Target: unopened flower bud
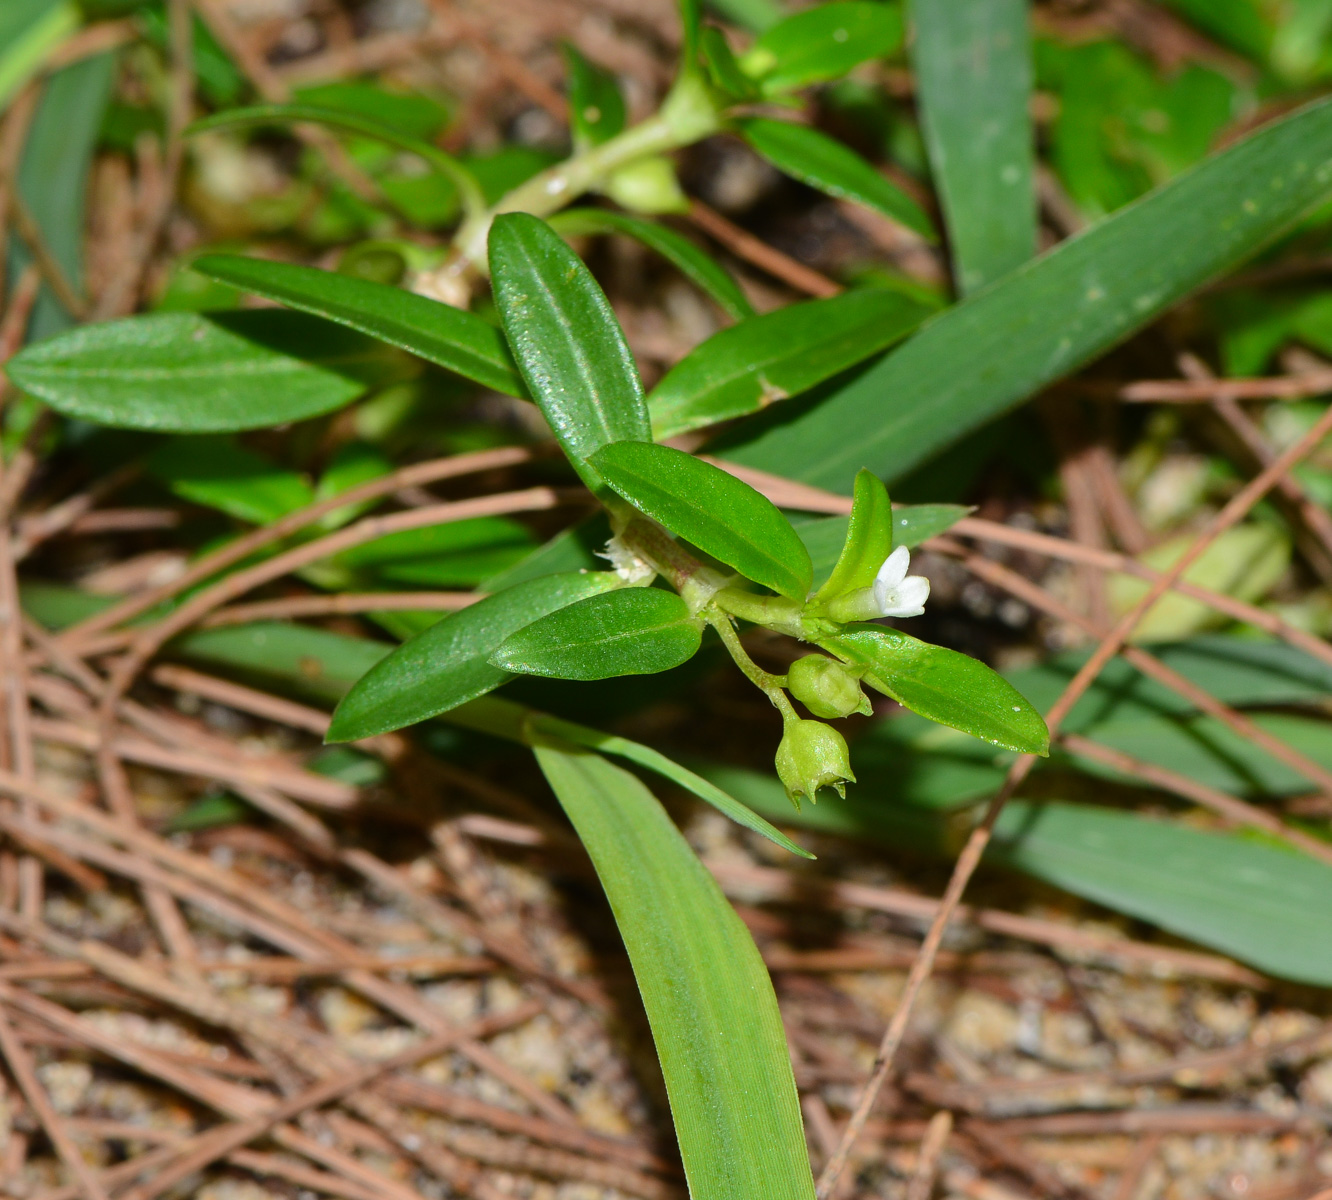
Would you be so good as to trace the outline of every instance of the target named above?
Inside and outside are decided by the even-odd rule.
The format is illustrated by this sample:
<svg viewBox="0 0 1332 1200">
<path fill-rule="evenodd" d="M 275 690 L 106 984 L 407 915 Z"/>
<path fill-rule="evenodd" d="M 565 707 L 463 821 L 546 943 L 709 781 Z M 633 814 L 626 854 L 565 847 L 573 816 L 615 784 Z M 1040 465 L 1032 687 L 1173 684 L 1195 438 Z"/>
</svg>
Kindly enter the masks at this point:
<svg viewBox="0 0 1332 1200">
<path fill-rule="evenodd" d="M 604 192 L 630 212 L 649 214 L 680 213 L 688 209 L 688 202 L 680 187 L 673 163 L 663 156 L 652 156 L 632 163 L 613 172 L 604 185 Z"/>
<path fill-rule="evenodd" d="M 856 780 L 849 763 L 849 753 L 846 741 L 836 729 L 819 721 L 797 719 L 788 721 L 775 758 L 776 769 L 789 797 L 798 809 L 800 795 L 816 801 L 818 788 L 830 786 L 844 797 L 844 782 Z"/>
<path fill-rule="evenodd" d="M 843 718 L 856 711 L 871 716 L 872 710 L 869 701 L 861 689 L 859 676 L 856 672 L 841 662 L 819 654 L 809 654 L 795 661 L 788 671 L 788 689 L 791 695 L 802 703 L 817 717 L 828 719 Z"/>
</svg>

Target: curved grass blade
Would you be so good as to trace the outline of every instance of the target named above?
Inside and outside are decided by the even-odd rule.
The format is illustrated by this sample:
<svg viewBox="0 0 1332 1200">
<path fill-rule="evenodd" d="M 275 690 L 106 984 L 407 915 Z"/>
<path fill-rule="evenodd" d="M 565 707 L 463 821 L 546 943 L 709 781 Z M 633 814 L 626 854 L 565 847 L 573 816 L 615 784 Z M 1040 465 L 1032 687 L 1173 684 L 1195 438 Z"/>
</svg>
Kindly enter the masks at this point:
<svg viewBox="0 0 1332 1200">
<path fill-rule="evenodd" d="M 526 719 L 527 727 L 537 733 L 555 737 L 578 746 L 625 759 L 658 774 L 703 800 L 732 820 L 796 855 L 812 860 L 817 857 L 803 849 L 773 825 L 708 780 L 646 745 L 542 713 L 532 712 Z"/>
<path fill-rule="evenodd" d="M 576 208 L 552 216 L 549 222 L 559 233 L 567 235 L 619 233 L 633 238 L 668 260 L 687 278 L 707 294 L 729 315 L 737 320 L 753 317 L 755 311 L 732 276 L 701 249 L 681 234 L 656 222 L 604 209 Z"/>
<path fill-rule="evenodd" d="M 409 360 L 372 339 L 298 312 L 248 310 L 215 314 L 161 313 L 81 327 L 29 347 L 9 362 L 5 370 L 17 385 L 67 415 L 111 426 L 178 433 L 232 432 L 305 419 L 338 409 L 371 388 L 401 377 Z"/>
<path fill-rule="evenodd" d="M 603 448 L 592 460 L 609 485 L 639 510 L 750 579 L 799 602 L 805 600 L 813 577 L 809 556 L 794 529 L 773 503 L 754 489 L 720 469 L 673 448 L 649 443 L 626 442 Z"/>
<path fill-rule="evenodd" d="M 632 588 L 594 595 L 553 612 L 512 633 L 490 656 L 490 664 L 514 673 L 588 681 L 631 675 L 654 674 L 683 664 L 697 652 L 701 642 L 701 626 L 677 594 L 653 588 Z"/>
<path fill-rule="evenodd" d="M 236 255 L 206 255 L 192 261 L 192 269 L 207 276 L 362 332 L 412 353 L 489 388 L 513 396 L 526 398 L 527 393 L 502 332 L 475 314 L 397 288 L 323 270 Z"/>
<path fill-rule="evenodd" d="M 929 219 L 919 205 L 849 147 L 811 127 L 788 122 L 756 117 L 741 121 L 738 128 L 752 149 L 781 171 L 806 184 L 835 198 L 852 200 L 871 208 L 911 229 L 929 242 L 937 241 L 937 236 Z"/>
<path fill-rule="evenodd" d="M 792 304 L 719 331 L 680 360 L 655 387 L 647 399 L 655 438 L 662 439 L 753 412 L 801 393 L 884 350 L 910 333 L 929 315 L 930 310 L 897 292 L 886 289 L 855 289 L 835 297 Z"/>
<path fill-rule="evenodd" d="M 657 800 L 637 778 L 599 756 L 533 732 L 536 759 L 590 855 L 609 900 L 632 965 L 660 1059 L 690 1194 L 699 1200 L 813 1200 L 814 1192 L 788 1051 L 771 981 L 750 935 Z"/>
<path fill-rule="evenodd" d="M 865 681 L 920 715 L 1005 748 L 1045 756 L 1049 748 L 1049 732 L 1041 715 L 1013 686 L 986 665 L 969 656 L 915 639 L 894 629 L 876 625 L 854 625 L 820 643 L 854 665 L 866 668 Z"/>
<path fill-rule="evenodd" d="M 858 468 L 866 466 L 890 483 L 936 453 L 1129 336 L 1195 288 L 1249 256 L 1326 198 L 1332 182 L 1332 99 L 1315 102 L 1244 139 L 930 321 L 915 338 L 808 411 L 771 426 L 726 455 L 741 463 L 836 490 L 846 489 Z"/>
<path fill-rule="evenodd" d="M 335 742 L 354 740 L 401 728 L 450 710 L 492 690 L 512 677 L 486 660 L 511 633 L 559 608 L 623 583 L 618 576 L 608 572 L 547 575 L 493 595 L 446 617 L 393 651 L 357 681 L 336 709 L 326 740 Z"/>
<path fill-rule="evenodd" d="M 190 135 L 206 132 L 298 123 L 307 123 L 379 141 L 420 158 L 452 182 L 457 189 L 465 213 L 469 216 L 483 213 L 487 205 L 482 190 L 474 175 L 454 157 L 427 142 L 401 133 L 389 125 L 369 117 L 342 109 L 308 104 L 291 103 L 287 104 L 269 104 L 228 110 L 195 122 L 185 132 Z"/>
<path fill-rule="evenodd" d="M 944 212 L 959 290 L 965 295 L 1019 267 L 1036 252 L 1037 213 L 1034 186 L 1034 135 L 1029 111 L 1032 83 L 1028 0 L 915 0 L 911 9 L 914 32 L 911 49 L 923 130 L 931 164 L 931 172 Z"/>
<path fill-rule="evenodd" d="M 548 224 L 528 214 L 512 213 L 496 217 L 489 236 L 489 256 L 495 297 L 514 357 L 531 393 L 572 464 L 591 489 L 605 492 L 599 477 L 586 461 L 593 452 L 613 442 L 650 440 L 650 428 L 640 380 L 626 341 L 604 294 L 583 263 Z"/>
</svg>

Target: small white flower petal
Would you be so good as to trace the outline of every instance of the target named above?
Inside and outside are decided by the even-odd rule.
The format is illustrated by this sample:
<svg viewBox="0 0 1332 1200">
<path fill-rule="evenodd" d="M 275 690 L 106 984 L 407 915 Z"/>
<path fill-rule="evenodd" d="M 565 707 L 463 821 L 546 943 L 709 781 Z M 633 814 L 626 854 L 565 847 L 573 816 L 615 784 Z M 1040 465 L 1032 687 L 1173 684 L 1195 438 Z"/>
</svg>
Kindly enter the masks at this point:
<svg viewBox="0 0 1332 1200">
<path fill-rule="evenodd" d="M 875 586 L 883 585 L 889 588 L 895 587 L 905 579 L 909 568 L 910 555 L 907 546 L 898 546 L 892 551 L 878 570 L 875 580 Z"/>
<path fill-rule="evenodd" d="M 922 576 L 908 576 L 892 593 L 887 599 L 888 603 L 884 605 L 883 615 L 891 617 L 911 617 L 921 615 L 930 591 L 930 584 L 928 579 Z"/>
</svg>

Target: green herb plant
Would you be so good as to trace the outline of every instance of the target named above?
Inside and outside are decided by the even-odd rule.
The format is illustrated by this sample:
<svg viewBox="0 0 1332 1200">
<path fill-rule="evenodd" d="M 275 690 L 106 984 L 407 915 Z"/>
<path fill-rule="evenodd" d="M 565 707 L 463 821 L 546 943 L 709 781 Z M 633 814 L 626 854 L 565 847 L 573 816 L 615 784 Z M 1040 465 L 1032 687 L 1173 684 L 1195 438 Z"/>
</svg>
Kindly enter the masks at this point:
<svg viewBox="0 0 1332 1200">
<path fill-rule="evenodd" d="M 1143 326 L 1186 294 L 1294 227 L 1332 187 L 1332 101 L 1315 101 L 1238 142 L 1037 257 L 1028 12 L 1021 0 L 919 0 L 911 47 L 923 137 L 960 299 L 954 305 L 900 280 L 758 314 L 728 270 L 660 218 L 689 210 L 671 155 L 717 133 L 736 136 L 779 171 L 830 196 L 867 206 L 930 243 L 939 239 L 926 211 L 857 152 L 799 119 L 806 88 L 841 83 L 862 63 L 905 48 L 901 8 L 878 0 L 835 0 L 767 23 L 740 54 L 684 0 L 681 65 L 659 111 L 633 126 L 613 77 L 567 47 L 572 154 L 496 194 L 481 172 L 406 127 L 332 100 L 336 84 L 290 103 L 224 109 L 192 126 L 194 135 L 308 123 L 421 162 L 457 211 L 449 238 L 378 237 L 351 249 L 337 272 L 229 254 L 204 254 L 189 265 L 212 284 L 279 303 L 283 310 L 169 311 L 76 328 L 45 293 L 33 327 L 43 336 L 5 367 L 26 403 L 96 424 L 174 436 L 145 455 L 145 471 L 178 497 L 263 526 L 390 475 L 392 463 L 362 442 L 337 453 L 315 486 L 227 439 L 233 434 L 327 416 L 369 395 L 373 406 L 429 366 L 538 407 L 579 487 L 552 494 L 599 510 L 542 545 L 505 515 L 401 528 L 300 567 L 304 582 L 336 592 L 359 580 L 478 586 L 485 596 L 451 614 L 375 614 L 401 641 L 396 647 L 297 626 L 243 648 L 220 629 L 189 634 L 194 653 L 241 669 L 316 658 L 337 704 L 328 739 L 349 742 L 435 719 L 529 746 L 594 864 L 625 942 L 659 1053 L 691 1196 L 698 1200 L 811 1200 L 814 1192 L 792 1071 L 773 988 L 752 938 L 658 800 L 623 763 L 671 782 L 790 853 L 812 857 L 756 809 L 765 779 L 738 771 L 728 789 L 649 747 L 492 694 L 522 676 L 583 682 L 662 674 L 717 646 L 774 707 L 775 772 L 792 810 L 856 783 L 851 749 L 838 724 L 884 695 L 913 712 L 857 746 L 920 771 L 957 752 L 942 809 L 998 787 L 1008 753 L 1047 755 L 1050 733 L 1030 695 L 1056 687 L 1042 667 L 1020 689 L 979 662 L 897 628 L 925 611 L 930 586 L 910 570 L 910 550 L 965 514 L 957 505 L 892 506 L 886 486 Z M 1326 872 L 1267 847 L 1128 815 L 1052 806 L 1053 816 L 1002 852 L 1022 869 L 1225 949 L 1261 960 L 1274 938 L 1229 882 L 1260 863 L 1289 910 L 1307 915 Z M 605 294 L 566 239 L 610 233 L 634 238 L 670 262 L 734 322 L 701 342 L 647 392 Z M 1211 645 L 1196 661 L 1182 660 L 1230 703 L 1290 703 L 1326 692 L 1268 649 L 1263 663 Z M 35 127 L 60 130 L 111 86 L 110 61 L 88 60 L 52 82 Z M 793 522 L 750 481 L 766 474 L 850 495 L 850 517 Z M 25 80 L 60 29 L 25 2 L 11 51 L 0 59 L 0 102 Z M 1161 715 L 1112 679 L 1094 718 L 1127 743 L 1162 734 Z M 38 215 L 72 205 L 79 192 L 36 161 L 18 179 Z M 359 496 L 283 533 L 284 550 L 346 529 L 366 511 Z M 783 675 L 760 667 L 742 641 L 749 628 L 789 637 L 804 648 Z M 829 813 L 825 827 L 855 834 L 886 818 L 870 800 Z M 1324 956 L 1310 969 L 1305 945 L 1280 947 L 1272 968 L 1296 978 L 1327 979 Z M 1176 880 L 1206 881 L 1206 861 L 1234 861 L 1203 900 L 1180 904 Z M 382 222 L 399 235 L 412 207 L 383 180 Z M 70 216 L 52 250 L 76 275 L 78 220 Z M 731 423 L 706 459 L 678 448 Z M 207 586 L 256 560 L 224 551 Z M 1190 726 L 1167 753 L 1201 753 Z M 1013 827 L 1031 824 L 1020 799 L 1004 815 Z M 78 140 L 84 172 L 95 127 Z M 477 302 L 488 282 L 497 321 Z M 1062 139 L 1078 132 L 1068 102 Z M 615 205 L 570 207 L 591 194 Z"/>
</svg>

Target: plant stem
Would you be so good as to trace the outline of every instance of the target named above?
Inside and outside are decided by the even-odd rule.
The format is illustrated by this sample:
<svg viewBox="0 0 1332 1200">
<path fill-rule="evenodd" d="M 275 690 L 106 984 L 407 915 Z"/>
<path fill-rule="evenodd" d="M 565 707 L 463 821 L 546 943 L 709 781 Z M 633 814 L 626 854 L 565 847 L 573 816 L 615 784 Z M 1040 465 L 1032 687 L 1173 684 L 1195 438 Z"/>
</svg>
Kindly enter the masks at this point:
<svg viewBox="0 0 1332 1200">
<path fill-rule="evenodd" d="M 582 194 L 599 189 L 613 172 L 637 161 L 687 146 L 717 131 L 722 126 L 717 109 L 704 84 L 689 75 L 679 80 L 655 115 L 603 143 L 585 150 L 539 173 L 503 197 L 490 209 L 463 222 L 453 243 L 458 255 L 444 269 L 456 274 L 475 269 L 485 271 L 487 237 L 495 215 L 518 211 L 544 217 L 562 209 Z"/>
<path fill-rule="evenodd" d="M 758 666 L 747 653 L 742 644 L 729 616 L 720 610 L 705 615 L 705 619 L 717 632 L 738 667 L 755 686 L 765 693 L 782 715 L 784 722 L 797 720 L 798 716 L 783 691 L 787 677 L 770 674 Z"/>
<path fill-rule="evenodd" d="M 773 629 L 802 640 L 806 640 L 802 617 L 802 606 L 784 597 L 759 595 L 731 586 L 719 592 L 714 598 L 714 603 L 723 611 L 738 618 Z"/>
<path fill-rule="evenodd" d="M 620 542 L 664 577 L 686 602 L 692 612 L 697 614 L 727 585 L 728 579 L 698 560 L 673 539 L 665 529 L 654 521 L 634 515 L 617 532 Z"/>
</svg>

